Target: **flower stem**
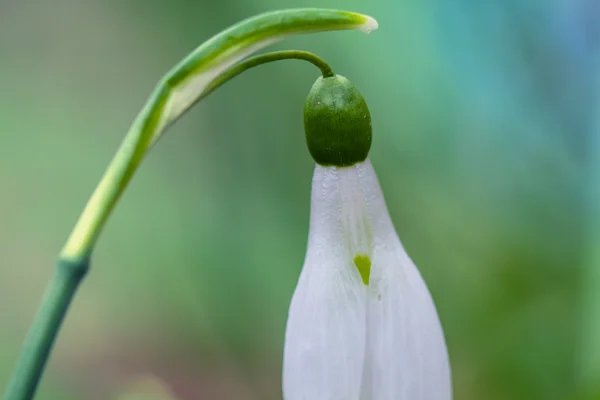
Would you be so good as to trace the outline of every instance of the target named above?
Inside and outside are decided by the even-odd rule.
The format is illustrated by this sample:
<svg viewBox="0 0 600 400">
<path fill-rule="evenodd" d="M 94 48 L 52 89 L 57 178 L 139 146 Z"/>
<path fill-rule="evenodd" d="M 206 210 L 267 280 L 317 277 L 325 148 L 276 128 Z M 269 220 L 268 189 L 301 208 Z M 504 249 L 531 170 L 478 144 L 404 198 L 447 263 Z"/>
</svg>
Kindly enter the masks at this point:
<svg viewBox="0 0 600 400">
<path fill-rule="evenodd" d="M 54 276 L 47 290 L 24 345 L 15 371 L 6 391 L 4 400 L 31 400 L 34 395 L 54 342 L 73 297 L 89 266 L 89 258 L 93 245 L 112 210 L 140 162 L 148 145 L 150 136 L 146 134 L 156 122 L 152 109 L 160 110 L 166 90 L 158 90 L 138 117 L 93 194 L 61 253 Z M 300 51 L 282 51 L 267 54 L 249 59 L 232 68 L 216 79 L 197 100 L 198 101 L 237 75 L 250 68 L 269 62 L 292 58 L 310 61 L 321 69 L 324 76 L 334 75 L 331 68 L 317 56 L 311 53 Z"/>
<path fill-rule="evenodd" d="M 145 105 L 134 121 L 124 140 L 79 218 L 60 255 L 55 275 L 50 283 L 31 328 L 4 396 L 4 400 L 29 400 L 33 398 L 57 334 L 78 286 L 87 272 L 91 253 L 100 233 L 116 204 L 144 157 L 165 131 L 187 111 L 191 106 L 224 83 L 248 69 L 268 62 L 292 58 L 307 60 L 319 67 L 325 77 L 334 75 L 330 67 L 314 54 L 298 51 L 271 53 L 242 62 L 247 56 L 277 41 L 293 35 L 333 30 L 360 29 L 367 34 L 377 27 L 377 22 L 371 17 L 346 11 L 312 8 L 281 10 L 265 13 L 245 20 L 221 32 L 205 42 L 185 58 L 162 78 Z"/>
<path fill-rule="evenodd" d="M 139 115 L 94 192 L 61 253 L 54 276 L 47 289 L 24 344 L 15 370 L 6 390 L 4 400 L 29 400 L 33 398 L 54 343 L 68 309 L 79 285 L 89 269 L 89 260 L 93 246 L 109 215 L 131 178 L 149 145 L 150 136 L 144 133 L 151 130 L 156 121 L 152 110 L 160 110 L 166 93 L 164 89 L 155 92 L 147 106 Z M 333 75 L 331 68 L 316 55 L 302 51 L 280 51 L 251 58 L 233 67 L 215 80 L 198 99 L 198 101 L 234 77 L 251 68 L 265 63 L 286 59 L 300 59 L 310 61 L 321 69 L 324 77 Z"/>
<path fill-rule="evenodd" d="M 197 100 L 200 100 L 230 80 L 247 70 L 264 64 L 276 61 L 288 59 L 304 60 L 311 63 L 321 70 L 323 78 L 331 77 L 335 75 L 330 65 L 321 58 L 315 54 L 310 52 L 298 50 L 285 50 L 281 51 L 276 51 L 263 54 L 249 58 L 238 64 L 228 70 L 207 86 L 203 95 Z"/>
<path fill-rule="evenodd" d="M 22 354 L 16 369 L 6 391 L 5 400 L 20 400 L 33 398 L 50 352 L 67 310 L 80 283 L 87 271 L 89 264 L 87 259 L 82 259 L 78 261 L 72 261 L 61 259 L 58 263 L 53 279 L 48 287 L 32 326 L 23 346 Z"/>
</svg>

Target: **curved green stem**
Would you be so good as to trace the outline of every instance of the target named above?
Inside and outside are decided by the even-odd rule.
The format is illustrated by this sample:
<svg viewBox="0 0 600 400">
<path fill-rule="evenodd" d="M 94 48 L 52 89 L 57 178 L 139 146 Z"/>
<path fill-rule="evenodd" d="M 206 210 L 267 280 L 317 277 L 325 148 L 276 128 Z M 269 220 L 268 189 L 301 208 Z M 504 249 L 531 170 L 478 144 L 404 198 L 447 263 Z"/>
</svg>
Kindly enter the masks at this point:
<svg viewBox="0 0 600 400">
<path fill-rule="evenodd" d="M 346 29 L 359 29 L 367 33 L 377 28 L 377 23 L 373 18 L 360 14 L 337 10 L 317 9 L 293 9 L 265 13 L 243 21 L 218 34 L 200 46 L 163 77 L 145 105 L 134 121 L 124 140 L 79 218 L 60 255 L 55 275 L 49 286 L 27 337 L 16 367 L 5 393 L 4 400 L 31 400 L 34 395 L 54 342 L 72 299 L 89 266 L 89 261 L 93 247 L 109 216 L 143 158 L 168 127 L 184 114 L 191 106 L 221 85 L 245 70 L 264 63 L 286 58 L 296 58 L 305 59 L 320 67 L 324 75 L 332 73 L 327 64 L 315 56 L 305 52 L 282 52 L 252 59 L 247 63 L 236 64 L 260 49 L 284 38 L 297 34 Z"/>
<path fill-rule="evenodd" d="M 209 85 L 206 87 L 204 95 L 197 100 L 200 100 L 214 91 L 225 83 L 249 69 L 271 62 L 289 59 L 304 60 L 311 63 L 321 70 L 323 78 L 331 77 L 335 75 L 331 67 L 321 58 L 315 54 L 310 52 L 298 50 L 284 50 L 282 51 L 276 51 L 252 57 L 241 62 L 225 72 Z"/>
<path fill-rule="evenodd" d="M 21 400 L 33 398 L 42 373 L 45 362 L 48 358 L 57 334 L 66 314 L 68 308 L 76 291 L 88 268 L 88 263 L 86 259 L 73 262 L 62 260 L 58 262 L 54 277 L 47 289 L 22 351 L 22 356 L 13 374 L 13 378 L 8 387 L 5 396 L 5 400 Z"/>
<path fill-rule="evenodd" d="M 239 62 L 264 47 L 295 34 L 309 33 L 329 30 L 358 29 L 368 33 L 377 28 L 377 23 L 373 18 L 359 14 L 335 10 L 313 9 L 295 9 L 266 13 L 246 20 L 218 34 L 199 47 L 163 77 L 152 95 L 136 119 L 96 190 L 90 199 L 60 255 L 67 259 L 84 258 L 91 250 L 107 218 L 142 159 L 151 147 L 157 142 L 168 127 L 183 115 L 198 101 L 206 96 L 207 89 L 224 74 Z"/>
</svg>

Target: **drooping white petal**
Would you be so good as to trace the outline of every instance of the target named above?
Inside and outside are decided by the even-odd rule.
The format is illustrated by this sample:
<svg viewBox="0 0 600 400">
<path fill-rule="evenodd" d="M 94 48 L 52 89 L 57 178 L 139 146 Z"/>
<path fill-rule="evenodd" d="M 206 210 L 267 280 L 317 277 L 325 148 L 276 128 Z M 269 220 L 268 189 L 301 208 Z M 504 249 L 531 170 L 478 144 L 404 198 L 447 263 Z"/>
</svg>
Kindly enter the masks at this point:
<svg viewBox="0 0 600 400">
<path fill-rule="evenodd" d="M 317 166 L 314 173 L 311 206 L 310 234 L 306 259 L 289 311 L 284 353 L 283 380 L 284 399 L 292 400 L 358 400 L 363 370 L 366 321 L 366 288 L 353 262 L 352 246 L 363 247 L 367 240 L 360 232 L 361 222 L 352 217 L 363 203 L 354 201 L 358 180 L 341 179 L 347 170 Z"/>
<path fill-rule="evenodd" d="M 392 223 L 376 175 L 369 160 L 350 167 L 316 167 L 313 179 L 309 241 L 306 260 L 291 304 L 286 335 L 284 362 L 284 399 L 289 400 L 311 399 L 326 400 L 451 400 L 450 373 L 447 352 L 439 320 L 429 292 L 418 271 L 403 249 Z M 370 269 L 359 271 L 356 260 L 358 256 L 370 261 Z"/>
<path fill-rule="evenodd" d="M 452 398 L 449 362 L 443 332 L 431 296 L 419 272 L 404 250 L 393 226 L 372 164 L 368 161 L 357 166 L 358 174 L 364 192 L 369 193 L 368 203 L 369 217 L 373 227 L 374 245 L 370 282 L 368 287 L 367 338 L 363 379 L 361 389 L 361 400 L 448 400 Z"/>
<path fill-rule="evenodd" d="M 363 367 L 365 340 L 366 305 L 365 292 L 361 286 L 360 277 L 348 273 L 347 266 L 341 263 L 321 263 L 318 257 L 308 257 L 292 300 L 288 320 L 284 353 L 283 378 L 284 400 L 306 400 L 311 399 L 334 400 L 358 400 L 359 396 Z"/>
</svg>

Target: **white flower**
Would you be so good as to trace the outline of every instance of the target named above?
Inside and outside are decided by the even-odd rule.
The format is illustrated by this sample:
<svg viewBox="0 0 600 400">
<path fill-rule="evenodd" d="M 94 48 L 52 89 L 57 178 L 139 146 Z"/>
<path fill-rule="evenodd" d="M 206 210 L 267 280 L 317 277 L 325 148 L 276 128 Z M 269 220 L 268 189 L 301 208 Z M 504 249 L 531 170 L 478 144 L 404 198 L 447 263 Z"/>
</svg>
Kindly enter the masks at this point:
<svg viewBox="0 0 600 400">
<path fill-rule="evenodd" d="M 285 340 L 283 375 L 284 400 L 448 400 L 452 398 L 450 370 L 444 337 L 434 304 L 422 277 L 402 246 L 391 220 L 374 169 L 367 159 L 350 166 L 316 166 L 312 186 L 310 230 L 306 258 L 290 307 Z"/>
</svg>

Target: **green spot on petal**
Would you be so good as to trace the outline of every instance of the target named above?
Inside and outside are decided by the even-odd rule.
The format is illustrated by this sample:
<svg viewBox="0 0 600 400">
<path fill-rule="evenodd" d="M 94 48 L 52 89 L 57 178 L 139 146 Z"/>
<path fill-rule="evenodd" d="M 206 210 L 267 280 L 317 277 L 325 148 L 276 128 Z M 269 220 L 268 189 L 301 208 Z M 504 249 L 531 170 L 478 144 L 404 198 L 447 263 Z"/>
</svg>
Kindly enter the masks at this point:
<svg viewBox="0 0 600 400">
<path fill-rule="evenodd" d="M 371 267 L 371 261 L 369 257 L 365 255 L 359 255 L 354 258 L 354 262 L 360 274 L 364 284 L 367 285 L 369 284 L 370 273 Z"/>
</svg>

